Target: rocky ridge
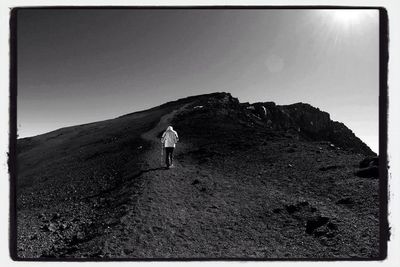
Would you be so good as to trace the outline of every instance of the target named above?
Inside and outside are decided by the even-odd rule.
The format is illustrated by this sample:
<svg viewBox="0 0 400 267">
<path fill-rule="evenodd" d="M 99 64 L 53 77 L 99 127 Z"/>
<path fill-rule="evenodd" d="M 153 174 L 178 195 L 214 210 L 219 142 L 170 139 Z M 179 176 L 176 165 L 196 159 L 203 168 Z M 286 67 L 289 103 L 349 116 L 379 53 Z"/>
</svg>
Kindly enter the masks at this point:
<svg viewBox="0 0 400 267">
<path fill-rule="evenodd" d="M 43 135 L 18 140 L 17 227 L 17 255 L 21 258 L 123 258 L 132 259 L 155 258 L 335 258 L 375 258 L 379 256 L 379 231 L 378 160 L 375 154 L 344 125 L 330 120 L 329 114 L 304 103 L 282 106 L 269 102 L 251 104 L 241 103 L 227 92 L 182 98 L 151 109 L 122 116 L 116 119 L 61 129 Z M 177 130 L 181 139 L 176 151 L 176 169 L 164 170 L 160 164 L 159 136 L 169 123 Z"/>
</svg>

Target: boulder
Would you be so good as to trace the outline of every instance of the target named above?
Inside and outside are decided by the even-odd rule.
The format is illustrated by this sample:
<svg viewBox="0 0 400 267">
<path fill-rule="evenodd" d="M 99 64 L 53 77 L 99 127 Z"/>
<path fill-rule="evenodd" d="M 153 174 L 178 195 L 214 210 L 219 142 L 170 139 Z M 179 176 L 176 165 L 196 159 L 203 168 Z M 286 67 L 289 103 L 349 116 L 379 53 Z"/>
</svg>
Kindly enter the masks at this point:
<svg viewBox="0 0 400 267">
<path fill-rule="evenodd" d="M 328 217 L 321 216 L 317 216 L 317 217 L 307 220 L 306 227 L 306 233 L 309 234 L 313 234 L 315 230 L 322 226 L 326 224 L 330 221 Z"/>
<path fill-rule="evenodd" d="M 361 162 L 360 160 L 359 167 L 360 168 L 365 168 L 373 166 L 379 166 L 379 158 L 377 157 L 368 157 L 364 158 Z"/>
<path fill-rule="evenodd" d="M 378 178 L 379 176 L 379 158 L 377 157 L 367 157 L 360 161 L 359 166 L 360 169 L 355 172 L 355 175 L 359 177 L 366 178 Z"/>
<path fill-rule="evenodd" d="M 363 168 L 362 168 L 356 171 L 355 174 L 356 176 L 364 178 L 379 178 L 379 167 L 377 166 L 369 166 L 371 167 Z"/>
<path fill-rule="evenodd" d="M 255 114 L 262 119 L 263 119 L 267 118 L 268 114 L 267 108 L 262 104 L 264 103 L 255 103 L 251 106 L 249 107 L 254 107 L 254 109 L 253 109 Z"/>
</svg>

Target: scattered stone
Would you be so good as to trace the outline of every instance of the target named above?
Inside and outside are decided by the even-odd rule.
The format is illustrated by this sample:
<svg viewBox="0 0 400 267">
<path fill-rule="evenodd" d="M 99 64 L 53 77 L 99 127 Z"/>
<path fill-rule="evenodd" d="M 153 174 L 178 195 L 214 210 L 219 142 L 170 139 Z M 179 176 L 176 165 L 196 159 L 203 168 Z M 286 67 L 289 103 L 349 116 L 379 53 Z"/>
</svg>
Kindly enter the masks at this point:
<svg viewBox="0 0 400 267">
<path fill-rule="evenodd" d="M 37 237 L 38 237 L 36 233 L 34 234 L 29 236 L 29 239 L 32 240 L 37 239 Z"/>
<path fill-rule="evenodd" d="M 52 223 L 50 223 L 48 227 L 48 230 L 52 231 L 50 232 L 54 232 L 58 229 L 57 228 L 56 224 Z"/>
<path fill-rule="evenodd" d="M 68 224 L 66 223 L 62 223 L 59 225 L 59 228 L 60 230 L 64 230 L 68 228 Z"/>
</svg>

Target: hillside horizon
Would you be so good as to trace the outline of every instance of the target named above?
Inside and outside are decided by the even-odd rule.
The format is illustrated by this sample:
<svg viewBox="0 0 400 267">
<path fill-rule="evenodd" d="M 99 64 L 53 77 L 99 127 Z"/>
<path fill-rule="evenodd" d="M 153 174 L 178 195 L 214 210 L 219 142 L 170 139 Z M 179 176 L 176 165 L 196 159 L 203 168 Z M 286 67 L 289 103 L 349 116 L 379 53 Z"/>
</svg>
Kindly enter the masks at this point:
<svg viewBox="0 0 400 267">
<path fill-rule="evenodd" d="M 131 112 L 113 117 L 95 121 L 82 123 L 80 124 L 70 125 L 62 127 L 42 133 L 36 134 L 37 135 L 19 137 L 16 139 L 20 140 L 35 137 L 52 133 L 57 131 L 62 130 L 73 127 L 77 127 L 81 126 L 88 125 L 95 123 L 99 123 L 115 119 L 129 115 L 144 112 L 161 107 L 165 105 L 181 101 L 188 99 L 193 99 L 195 98 L 211 96 L 217 94 L 225 94 L 231 96 L 231 93 L 222 91 L 220 92 L 216 92 L 196 95 L 186 96 L 188 97 L 179 98 L 176 100 L 171 100 L 159 105 L 141 110 Z M 315 108 L 319 110 L 319 107 L 312 106 L 311 104 L 305 102 L 299 101 L 291 104 L 276 105 L 282 107 L 288 107 L 297 105 L 302 104 L 308 105 Z M 363 141 L 368 147 L 372 150 L 368 144 Z M 253 102 L 253 104 L 258 103 L 263 103 L 261 102 Z M 335 122 L 342 123 L 339 121 L 333 121 Z M 251 103 L 247 102 L 241 102 L 246 103 L 252 104 Z M 373 152 L 378 153 L 378 150 Z M 276 103 L 272 101 L 268 102 Z M 322 111 L 330 114 L 326 111 Z"/>
</svg>

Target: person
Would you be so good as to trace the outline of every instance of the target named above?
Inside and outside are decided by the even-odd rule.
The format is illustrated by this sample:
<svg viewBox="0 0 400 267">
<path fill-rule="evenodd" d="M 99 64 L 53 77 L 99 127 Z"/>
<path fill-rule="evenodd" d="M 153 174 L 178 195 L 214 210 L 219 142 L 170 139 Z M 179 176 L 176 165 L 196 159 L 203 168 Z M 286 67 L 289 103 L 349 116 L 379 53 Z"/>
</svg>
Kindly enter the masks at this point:
<svg viewBox="0 0 400 267">
<path fill-rule="evenodd" d="M 175 130 L 174 131 L 172 126 L 168 126 L 166 130 L 163 134 L 161 140 L 161 142 L 165 148 L 165 152 L 166 156 L 165 161 L 167 168 L 169 168 L 174 165 L 173 164 L 173 152 L 177 142 L 179 140 L 177 132 Z"/>
</svg>

